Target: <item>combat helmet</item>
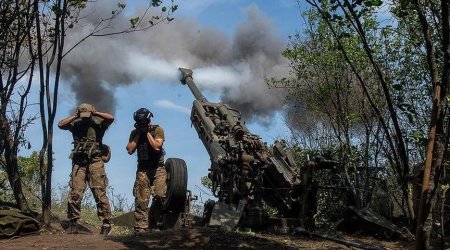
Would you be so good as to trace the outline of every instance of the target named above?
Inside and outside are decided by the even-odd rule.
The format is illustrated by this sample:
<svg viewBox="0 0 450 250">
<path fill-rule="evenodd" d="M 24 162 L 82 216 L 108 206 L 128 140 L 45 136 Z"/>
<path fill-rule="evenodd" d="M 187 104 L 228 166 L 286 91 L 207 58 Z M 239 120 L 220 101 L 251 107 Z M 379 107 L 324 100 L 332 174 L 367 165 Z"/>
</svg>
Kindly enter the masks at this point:
<svg viewBox="0 0 450 250">
<path fill-rule="evenodd" d="M 145 108 L 141 108 L 134 112 L 134 113 L 133 117 L 136 123 L 141 124 L 145 123 L 149 123 L 151 118 L 153 117 L 153 116 L 152 112 Z"/>
</svg>

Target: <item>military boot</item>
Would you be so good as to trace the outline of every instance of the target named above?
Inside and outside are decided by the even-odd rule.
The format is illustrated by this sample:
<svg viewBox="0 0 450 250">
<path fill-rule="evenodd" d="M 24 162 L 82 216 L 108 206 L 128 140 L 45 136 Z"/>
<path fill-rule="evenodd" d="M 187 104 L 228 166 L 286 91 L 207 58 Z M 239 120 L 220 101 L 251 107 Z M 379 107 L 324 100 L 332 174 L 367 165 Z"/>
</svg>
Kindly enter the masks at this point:
<svg viewBox="0 0 450 250">
<path fill-rule="evenodd" d="M 155 197 L 153 200 L 151 205 L 149 209 L 149 228 L 153 230 L 155 230 L 160 229 L 158 228 L 162 226 L 161 224 L 163 223 L 160 221 L 161 214 L 161 210 L 163 205 L 161 200 L 159 197 Z"/>
<path fill-rule="evenodd" d="M 70 224 L 66 231 L 67 231 L 68 234 L 78 234 L 79 232 L 79 228 L 78 224 L 77 219 L 71 219 L 70 222 Z"/>
<path fill-rule="evenodd" d="M 110 222 L 108 221 L 104 221 L 100 231 L 100 234 L 104 236 L 107 236 L 111 230 L 112 227 Z"/>
</svg>

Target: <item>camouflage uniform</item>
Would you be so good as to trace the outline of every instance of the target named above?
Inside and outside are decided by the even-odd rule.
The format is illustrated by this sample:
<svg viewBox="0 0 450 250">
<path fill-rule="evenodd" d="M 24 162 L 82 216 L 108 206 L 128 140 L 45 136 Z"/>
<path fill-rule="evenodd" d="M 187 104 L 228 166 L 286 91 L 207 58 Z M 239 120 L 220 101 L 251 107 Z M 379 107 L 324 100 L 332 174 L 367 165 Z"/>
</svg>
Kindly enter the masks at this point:
<svg viewBox="0 0 450 250">
<path fill-rule="evenodd" d="M 164 165 L 164 155 L 163 151 L 158 153 L 152 149 L 145 136 L 141 136 L 137 144 L 138 163 L 133 191 L 133 195 L 135 196 L 135 210 L 136 230 L 145 229 L 149 228 L 149 215 L 150 217 L 150 227 L 155 227 L 162 207 L 162 200 L 165 196 L 166 188 L 166 173 Z M 155 139 L 160 139 L 164 140 L 164 132 L 162 128 L 153 124 L 149 132 L 150 132 Z M 135 129 L 131 132 L 129 142 L 131 142 L 136 135 L 137 131 Z M 150 196 L 153 196 L 153 200 L 150 209 L 148 208 Z"/>
<path fill-rule="evenodd" d="M 111 217 L 111 210 L 109 200 L 106 194 L 106 188 L 108 184 L 108 179 L 105 171 L 104 162 L 110 160 L 102 157 L 102 153 L 105 149 L 110 150 L 108 146 L 102 144 L 102 139 L 104 134 L 110 123 L 100 117 L 94 116 L 88 118 L 78 118 L 66 125 L 59 128 L 68 130 L 72 133 L 74 141 L 74 148 L 70 157 L 72 160 L 72 170 L 69 185 L 71 190 L 68 196 L 68 208 L 67 212 L 68 218 L 72 221 L 76 221 L 80 218 L 81 208 L 81 202 L 88 183 L 93 194 L 97 207 L 97 214 L 100 220 L 105 224 L 109 224 Z"/>
</svg>

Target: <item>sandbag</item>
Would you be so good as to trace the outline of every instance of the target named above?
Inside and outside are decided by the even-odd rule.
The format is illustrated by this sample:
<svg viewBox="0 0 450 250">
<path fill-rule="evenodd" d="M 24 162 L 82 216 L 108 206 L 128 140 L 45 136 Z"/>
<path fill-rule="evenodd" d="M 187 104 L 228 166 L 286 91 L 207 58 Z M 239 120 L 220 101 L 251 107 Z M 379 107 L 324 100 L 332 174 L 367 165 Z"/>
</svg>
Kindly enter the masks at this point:
<svg viewBox="0 0 450 250">
<path fill-rule="evenodd" d="M 39 231 L 39 222 L 35 219 L 29 213 L 10 207 L 4 206 L 0 206 L 0 238 L 11 237 L 17 235 L 25 234 Z"/>
</svg>

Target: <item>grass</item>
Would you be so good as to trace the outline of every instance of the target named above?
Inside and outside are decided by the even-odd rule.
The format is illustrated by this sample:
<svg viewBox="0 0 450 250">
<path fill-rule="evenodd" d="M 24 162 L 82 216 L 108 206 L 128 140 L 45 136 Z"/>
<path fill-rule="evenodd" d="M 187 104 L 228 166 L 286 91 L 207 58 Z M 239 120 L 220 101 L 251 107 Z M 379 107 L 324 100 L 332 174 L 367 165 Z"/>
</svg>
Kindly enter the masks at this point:
<svg viewBox="0 0 450 250">
<path fill-rule="evenodd" d="M 81 210 L 80 223 L 87 224 L 91 228 L 95 228 L 94 234 L 101 229 L 102 221 L 98 218 L 97 214 L 97 210 L 95 206 L 83 206 Z M 122 226 L 118 226 L 112 225 L 112 229 L 109 235 L 112 236 L 126 236 L 133 235 L 134 233 L 132 228 Z M 57 203 L 52 205 L 52 214 L 59 215 L 60 219 L 66 219 L 67 207 L 66 203 Z M 112 218 L 119 216 L 127 212 L 112 211 Z"/>
<path fill-rule="evenodd" d="M 87 210 L 86 208 L 82 211 L 81 215 L 81 219 L 85 221 L 88 224 L 100 230 L 102 223 L 102 221 L 98 218 L 96 209 L 88 208 Z M 112 236 L 124 236 L 133 235 L 134 233 L 132 228 L 112 225 L 112 229 L 109 235 Z M 113 219 L 114 217 L 119 216 L 125 213 L 126 212 L 119 212 L 113 211 L 112 214 Z"/>
</svg>

